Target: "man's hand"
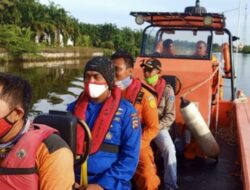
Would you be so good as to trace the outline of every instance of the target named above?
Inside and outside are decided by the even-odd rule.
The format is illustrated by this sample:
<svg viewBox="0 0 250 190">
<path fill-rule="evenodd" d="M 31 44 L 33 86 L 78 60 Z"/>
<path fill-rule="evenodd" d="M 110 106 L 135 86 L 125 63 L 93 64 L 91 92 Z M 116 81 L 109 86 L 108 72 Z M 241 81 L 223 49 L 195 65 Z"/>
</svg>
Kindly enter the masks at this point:
<svg viewBox="0 0 250 190">
<path fill-rule="evenodd" d="M 155 53 L 156 52 L 160 54 L 162 53 L 163 49 L 163 42 L 161 39 L 157 44 L 155 49 Z"/>
<path fill-rule="evenodd" d="M 75 189 L 78 190 L 84 190 L 84 187 L 79 185 L 76 181 L 75 184 Z"/>
<path fill-rule="evenodd" d="M 83 189 L 85 190 L 104 190 L 100 185 L 96 184 L 88 184 L 90 185 L 86 185 L 88 186 Z"/>
</svg>

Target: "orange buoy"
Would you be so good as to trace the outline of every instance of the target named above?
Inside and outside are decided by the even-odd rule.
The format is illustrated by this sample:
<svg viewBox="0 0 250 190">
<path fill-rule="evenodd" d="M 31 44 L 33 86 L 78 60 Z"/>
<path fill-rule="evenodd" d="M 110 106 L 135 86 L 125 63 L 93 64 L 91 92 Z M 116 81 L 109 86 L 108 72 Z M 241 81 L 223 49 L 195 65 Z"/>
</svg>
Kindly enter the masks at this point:
<svg viewBox="0 0 250 190">
<path fill-rule="evenodd" d="M 231 75 L 231 70 L 230 59 L 229 44 L 227 43 L 223 43 L 223 50 L 224 66 L 224 70 L 226 77 L 230 77 Z"/>
</svg>

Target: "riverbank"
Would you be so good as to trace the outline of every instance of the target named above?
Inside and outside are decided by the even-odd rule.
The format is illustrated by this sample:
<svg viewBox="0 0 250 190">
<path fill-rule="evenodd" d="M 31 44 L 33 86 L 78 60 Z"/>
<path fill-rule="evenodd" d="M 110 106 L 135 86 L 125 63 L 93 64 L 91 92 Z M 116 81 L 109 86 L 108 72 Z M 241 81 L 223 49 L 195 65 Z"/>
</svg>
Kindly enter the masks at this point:
<svg viewBox="0 0 250 190">
<path fill-rule="evenodd" d="M 0 49 L 0 64 L 13 63 L 34 62 L 44 62 L 60 60 L 85 59 L 84 58 L 90 57 L 94 55 L 103 55 L 110 56 L 113 50 L 100 48 L 86 47 L 45 47 L 47 48 L 43 48 L 38 52 L 40 53 L 26 53 L 22 55 L 22 57 L 17 60 L 15 59 L 3 49 Z"/>
</svg>

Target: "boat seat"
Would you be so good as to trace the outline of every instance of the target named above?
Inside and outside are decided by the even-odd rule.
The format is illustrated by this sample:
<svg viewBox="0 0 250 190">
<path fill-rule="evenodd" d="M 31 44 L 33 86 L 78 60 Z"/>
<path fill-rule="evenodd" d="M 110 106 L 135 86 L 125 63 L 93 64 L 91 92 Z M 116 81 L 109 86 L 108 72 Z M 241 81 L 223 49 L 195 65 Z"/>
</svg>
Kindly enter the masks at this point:
<svg viewBox="0 0 250 190">
<path fill-rule="evenodd" d="M 60 135 L 68 145 L 72 151 L 75 157 L 76 153 L 76 134 L 77 118 L 70 113 L 69 112 L 59 111 L 49 111 L 49 113 L 47 114 L 42 114 L 36 117 L 35 116 L 34 123 L 40 124 L 44 124 L 56 129 L 59 131 Z"/>
<path fill-rule="evenodd" d="M 180 81 L 176 76 L 172 75 L 162 75 L 162 77 L 167 83 L 171 85 L 175 93 L 176 96 L 180 91 L 181 89 L 181 83 Z"/>
</svg>

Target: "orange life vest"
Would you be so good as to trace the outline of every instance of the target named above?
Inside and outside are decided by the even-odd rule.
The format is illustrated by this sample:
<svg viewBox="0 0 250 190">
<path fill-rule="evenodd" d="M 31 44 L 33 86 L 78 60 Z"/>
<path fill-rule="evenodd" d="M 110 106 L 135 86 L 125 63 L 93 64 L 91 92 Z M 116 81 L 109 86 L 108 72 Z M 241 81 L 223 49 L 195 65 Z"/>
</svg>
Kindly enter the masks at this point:
<svg viewBox="0 0 250 190">
<path fill-rule="evenodd" d="M 95 122 L 91 132 L 92 136 L 92 145 L 91 149 L 90 154 L 92 154 L 96 153 L 99 149 L 110 127 L 112 121 L 119 106 L 121 98 L 121 92 L 118 88 L 114 88 L 111 92 L 111 94 L 105 102 L 100 112 L 96 121 Z M 86 119 L 85 116 L 86 111 L 88 106 L 88 102 L 90 101 L 89 97 L 84 93 L 82 93 L 77 101 L 77 102 L 74 109 L 74 115 L 78 117 L 79 119 L 84 120 Z M 84 136 L 85 136 L 83 128 L 78 124 L 77 127 L 77 154 L 82 154 L 84 149 Z"/>
<path fill-rule="evenodd" d="M 140 92 L 142 85 L 140 80 L 138 79 L 133 79 L 132 82 L 126 90 L 126 92 L 124 96 L 124 98 L 131 102 L 134 105 L 135 102 L 139 92 Z"/>
<path fill-rule="evenodd" d="M 159 105 L 163 96 L 164 90 L 165 90 L 166 82 L 163 78 L 159 78 L 159 79 L 155 87 L 155 90 L 157 94 L 157 105 Z"/>
<path fill-rule="evenodd" d="M 33 129 L 30 130 L 23 135 L 1 163 L 0 170 L 0 189 L 7 190 L 13 190 L 11 189 L 20 190 L 28 189 L 33 190 L 39 190 L 39 177 L 35 162 L 36 160 L 36 154 L 38 149 L 41 144 L 47 137 L 56 132 L 56 130 L 45 125 L 40 125 L 35 124 Z"/>
</svg>

